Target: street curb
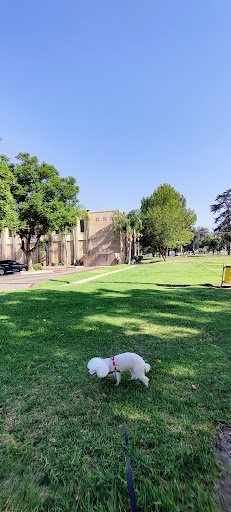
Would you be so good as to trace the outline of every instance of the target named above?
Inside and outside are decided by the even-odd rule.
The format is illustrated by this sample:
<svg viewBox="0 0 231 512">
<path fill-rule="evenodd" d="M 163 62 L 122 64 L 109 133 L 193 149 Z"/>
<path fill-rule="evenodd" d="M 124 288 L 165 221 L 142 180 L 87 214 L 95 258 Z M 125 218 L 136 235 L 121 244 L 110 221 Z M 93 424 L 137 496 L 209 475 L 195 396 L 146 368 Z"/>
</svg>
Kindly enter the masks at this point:
<svg viewBox="0 0 231 512">
<path fill-rule="evenodd" d="M 74 267 L 63 267 L 59 269 L 49 270 L 41 270 L 30 272 L 26 272 L 26 275 L 32 275 L 43 274 L 47 273 L 60 272 L 70 269 L 79 268 L 83 268 L 83 266 Z"/>
</svg>

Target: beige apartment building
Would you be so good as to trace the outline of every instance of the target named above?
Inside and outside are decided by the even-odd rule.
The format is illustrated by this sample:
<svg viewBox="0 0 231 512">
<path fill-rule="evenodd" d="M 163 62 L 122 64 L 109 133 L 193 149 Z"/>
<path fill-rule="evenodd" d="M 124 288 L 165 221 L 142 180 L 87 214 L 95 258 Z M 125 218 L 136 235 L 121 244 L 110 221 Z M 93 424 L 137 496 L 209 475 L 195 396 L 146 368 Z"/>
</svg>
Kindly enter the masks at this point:
<svg viewBox="0 0 231 512">
<path fill-rule="evenodd" d="M 118 259 L 123 262 L 125 257 L 125 240 L 124 233 L 114 232 L 113 215 L 115 210 L 92 212 L 89 209 L 90 220 L 78 220 L 77 225 L 72 228 L 72 233 L 62 234 L 53 233 L 46 237 L 48 241 L 44 248 L 35 250 L 32 254 L 33 263 L 41 262 L 45 265 L 66 264 L 83 264 L 84 266 L 97 265 L 112 265 L 118 263 Z M 0 259 L 13 259 L 21 262 L 25 262 L 25 256 L 21 249 L 21 242 L 18 236 L 6 228 L 0 232 Z"/>
</svg>

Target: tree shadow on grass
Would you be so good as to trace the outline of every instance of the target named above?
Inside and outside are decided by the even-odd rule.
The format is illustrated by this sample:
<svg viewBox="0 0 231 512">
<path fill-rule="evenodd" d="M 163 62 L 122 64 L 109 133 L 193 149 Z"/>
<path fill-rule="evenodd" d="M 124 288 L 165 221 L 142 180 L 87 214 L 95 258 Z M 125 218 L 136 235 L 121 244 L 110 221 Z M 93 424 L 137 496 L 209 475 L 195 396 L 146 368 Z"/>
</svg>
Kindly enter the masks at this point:
<svg viewBox="0 0 231 512">
<path fill-rule="evenodd" d="M 154 285 L 161 288 L 165 287 L 165 291 L 152 288 L 146 290 L 133 287 L 128 291 L 124 290 L 119 282 L 120 290 L 116 288 L 117 283 L 110 284 L 107 288 L 101 288 L 99 281 L 97 290 L 84 291 L 77 288 L 73 290 L 68 287 L 57 289 L 34 290 L 27 292 L 5 295 L 2 302 L 2 322 L 6 343 L 13 347 L 22 341 L 22 348 L 25 349 L 24 340 L 38 340 L 40 349 L 44 346 L 48 349 L 53 347 L 49 343 L 64 334 L 67 346 L 72 343 L 72 348 L 81 345 L 82 338 L 87 336 L 89 355 L 91 351 L 89 341 L 95 337 L 108 341 L 107 345 L 113 349 L 115 345 L 119 349 L 122 343 L 122 348 L 131 344 L 129 329 L 134 324 L 132 335 L 140 335 L 142 342 L 145 346 L 145 340 L 151 341 L 154 347 L 159 338 L 158 330 L 163 341 L 169 342 L 174 336 L 174 332 L 165 332 L 166 321 L 169 330 L 177 326 L 182 330 L 183 343 L 185 339 L 185 329 L 192 328 L 192 332 L 187 334 L 187 343 L 196 338 L 202 327 L 206 326 L 207 334 L 216 335 L 222 334 L 220 331 L 221 311 L 227 307 L 227 294 L 224 290 L 204 287 L 163 285 Z M 228 333 L 229 323 L 222 321 L 222 330 Z M 148 320 L 146 332 L 142 325 Z M 125 317 L 125 321 L 119 322 L 120 316 Z M 227 308 L 226 313 L 229 317 L 230 312 Z M 77 340 L 73 347 L 73 339 Z M 215 308 L 211 313 L 210 307 Z M 97 348 L 93 342 L 93 349 Z M 125 337 L 123 343 L 121 336 Z M 60 328 L 64 333 L 59 333 Z M 45 336 L 40 338 L 41 333 Z"/>
<path fill-rule="evenodd" d="M 99 510 L 117 511 L 120 503 L 123 510 L 129 510 L 128 496 L 125 485 L 123 419 L 125 420 L 131 437 L 129 446 L 139 507 L 146 512 L 153 511 L 153 503 L 159 502 L 160 512 L 175 509 L 187 511 L 195 503 L 194 510 L 213 510 L 211 494 L 215 470 L 211 470 L 213 426 L 215 422 L 227 422 L 230 405 L 230 311 L 226 294 L 220 290 L 198 287 L 176 289 L 172 287 L 143 289 L 130 283 L 131 288 L 125 290 L 120 283 L 96 283 L 90 286 L 72 289 L 68 287 L 57 290 L 34 290 L 5 295 L 2 299 L 1 315 L 2 327 L 1 333 L 3 410 L 6 441 L 13 443 L 4 448 L 9 469 L 3 477 L 9 482 L 9 471 L 26 471 L 26 465 L 36 477 L 37 489 L 45 488 L 51 497 L 42 499 L 41 509 L 48 510 L 57 507 L 64 511 L 76 506 L 76 492 L 80 497 L 80 510 L 89 510 L 86 499 Z M 119 389 L 113 387 L 113 379 L 105 379 L 102 383 L 88 376 L 86 366 L 89 359 L 94 356 L 108 357 L 124 351 L 135 351 L 151 364 L 149 390 L 139 381 L 132 383 L 127 381 L 128 375 L 123 375 Z M 21 458 L 14 470 L 15 445 Z M 15 480 L 20 486 L 20 478 L 17 474 Z M 30 497 L 26 496 L 24 503 L 28 505 Z M 197 498 L 201 508 L 196 508 Z M 25 449 L 32 446 L 29 453 Z"/>
</svg>

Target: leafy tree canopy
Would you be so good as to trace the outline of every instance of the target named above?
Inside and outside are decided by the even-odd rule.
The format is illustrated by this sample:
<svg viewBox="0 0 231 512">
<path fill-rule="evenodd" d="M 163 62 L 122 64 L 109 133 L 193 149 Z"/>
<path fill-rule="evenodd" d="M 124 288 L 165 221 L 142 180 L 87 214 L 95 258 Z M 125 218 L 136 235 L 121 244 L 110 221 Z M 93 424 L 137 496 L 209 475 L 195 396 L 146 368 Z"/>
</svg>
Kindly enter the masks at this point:
<svg viewBox="0 0 231 512">
<path fill-rule="evenodd" d="M 183 247 L 188 251 L 192 251 L 193 253 L 201 247 L 201 249 L 204 245 L 204 241 L 210 234 L 208 229 L 203 227 L 196 227 L 198 228 L 193 227 L 191 231 L 192 231 L 193 236 L 190 242 Z"/>
<path fill-rule="evenodd" d="M 45 163 L 39 164 L 37 157 L 31 157 L 26 153 L 20 153 L 16 158 L 20 161 L 13 169 L 15 180 L 11 190 L 15 200 L 19 221 L 19 225 L 18 232 L 21 238 L 26 237 L 28 241 L 34 236 L 38 237 L 46 234 L 50 231 L 60 229 L 63 222 L 63 218 L 73 214 L 78 202 L 77 195 L 79 191 L 79 187 L 75 185 L 75 179 L 71 177 L 65 178 L 60 178 L 57 170 L 52 166 Z"/>
<path fill-rule="evenodd" d="M 215 219 L 217 226 L 214 231 L 220 235 L 221 235 L 223 241 L 227 242 L 228 250 L 229 254 L 231 254 L 231 189 L 227 189 L 223 194 L 219 194 L 216 198 L 215 203 L 210 208 L 213 213 L 218 214 Z"/>
<path fill-rule="evenodd" d="M 121 210 L 117 210 L 115 211 L 114 212 L 113 220 L 114 224 L 114 231 L 126 231 L 129 223 L 127 214 L 124 212 L 119 211 Z"/>
<path fill-rule="evenodd" d="M 0 230 L 8 226 L 10 230 L 15 230 L 17 226 L 17 214 L 15 210 L 16 208 L 14 198 L 11 192 L 11 187 L 15 180 L 13 173 L 12 165 L 9 164 L 9 159 L 4 155 L 0 155 Z"/>
<path fill-rule="evenodd" d="M 39 164 L 37 157 L 32 157 L 27 153 L 19 153 L 17 157 L 18 163 L 14 165 L 9 163 L 8 159 L 2 160 L 1 165 L 2 178 L 5 184 L 6 197 L 8 197 L 9 211 L 13 212 L 15 217 L 14 228 L 22 240 L 22 249 L 26 255 L 29 267 L 32 267 L 31 253 L 39 246 L 42 236 L 54 230 L 61 231 L 66 226 L 76 224 L 79 211 L 78 208 L 78 197 L 79 189 L 73 177 L 61 178 L 57 170 L 52 166 L 45 163 Z M 10 225 L 8 221 L 9 217 L 8 213 L 3 211 L 0 215 L 3 223 L 9 227 Z"/>
<path fill-rule="evenodd" d="M 142 245 L 151 247 L 153 252 L 158 251 L 165 260 L 167 260 L 168 250 L 189 243 L 193 236 L 191 229 L 196 220 L 196 215 L 194 211 L 186 208 L 186 200 L 184 196 L 177 192 L 174 188 L 167 184 L 163 184 L 157 188 L 150 197 L 143 198 L 141 204 L 141 214 L 143 225 L 143 234 Z"/>
<path fill-rule="evenodd" d="M 221 250 L 223 245 L 222 240 L 223 239 L 219 236 L 214 236 L 213 232 L 212 234 L 208 234 L 204 240 L 203 239 L 201 245 L 203 249 L 205 247 L 208 251 L 212 250 L 214 254 L 214 251 L 219 251 Z"/>
<path fill-rule="evenodd" d="M 128 213 L 128 220 L 131 227 L 136 233 L 140 233 L 142 229 L 142 225 L 141 214 L 140 210 L 136 209 L 132 210 Z"/>
</svg>

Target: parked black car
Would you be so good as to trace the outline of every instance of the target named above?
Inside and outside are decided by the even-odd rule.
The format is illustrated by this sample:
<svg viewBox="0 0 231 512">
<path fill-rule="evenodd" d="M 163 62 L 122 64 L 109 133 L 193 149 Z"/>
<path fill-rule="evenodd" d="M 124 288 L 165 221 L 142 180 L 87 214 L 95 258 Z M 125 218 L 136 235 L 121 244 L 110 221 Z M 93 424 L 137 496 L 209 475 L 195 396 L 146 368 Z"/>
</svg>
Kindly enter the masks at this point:
<svg viewBox="0 0 231 512">
<path fill-rule="evenodd" d="M 27 264 L 21 263 L 16 262 L 18 261 L 10 260 L 0 260 L 0 275 L 4 275 L 7 272 L 17 272 L 29 270 Z"/>
</svg>

